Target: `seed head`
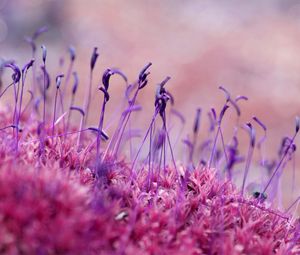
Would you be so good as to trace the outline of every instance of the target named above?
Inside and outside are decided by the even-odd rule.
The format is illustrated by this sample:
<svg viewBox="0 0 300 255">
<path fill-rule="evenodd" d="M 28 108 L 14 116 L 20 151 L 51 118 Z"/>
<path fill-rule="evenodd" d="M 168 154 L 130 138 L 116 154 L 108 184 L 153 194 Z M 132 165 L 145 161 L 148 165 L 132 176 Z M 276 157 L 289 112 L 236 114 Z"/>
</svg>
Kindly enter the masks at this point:
<svg viewBox="0 0 300 255">
<path fill-rule="evenodd" d="M 96 47 L 95 47 L 92 54 L 90 65 L 91 70 L 93 70 L 95 66 L 97 59 L 99 55 L 97 52 L 98 48 Z"/>
</svg>

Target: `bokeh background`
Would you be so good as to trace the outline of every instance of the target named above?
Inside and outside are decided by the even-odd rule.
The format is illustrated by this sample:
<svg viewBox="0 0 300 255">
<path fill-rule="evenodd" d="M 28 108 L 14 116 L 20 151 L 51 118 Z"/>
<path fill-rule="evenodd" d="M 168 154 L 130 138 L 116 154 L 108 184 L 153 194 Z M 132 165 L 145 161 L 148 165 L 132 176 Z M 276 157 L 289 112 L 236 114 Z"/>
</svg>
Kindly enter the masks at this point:
<svg viewBox="0 0 300 255">
<path fill-rule="evenodd" d="M 22 66 L 31 56 L 31 51 L 23 36 L 30 35 L 38 28 L 46 25 L 50 30 L 37 41 L 48 46 L 49 68 L 53 76 L 63 71 L 58 67 L 59 59 L 63 57 L 68 60 L 68 45 L 74 45 L 77 53 L 75 68 L 80 74 L 80 96 L 76 100 L 79 105 L 88 84 L 89 61 L 93 47 L 98 46 L 100 55 L 95 71 L 95 88 L 100 81 L 101 73 L 108 67 L 118 67 L 127 75 L 130 81 L 136 80 L 138 72 L 147 62 L 152 61 L 150 84 L 141 94 L 139 101 L 149 114 L 142 114 L 137 121 L 142 127 L 149 123 L 153 109 L 153 99 L 156 84 L 167 75 L 173 77 L 168 86 L 175 98 L 175 108 L 184 114 L 188 121 L 182 137 L 187 135 L 192 126 L 196 108 L 201 107 L 203 111 L 202 131 L 207 129 L 206 113 L 212 106 L 219 110 L 224 102 L 224 95 L 217 87 L 223 85 L 234 95 L 246 95 L 250 100 L 241 103 L 242 114 L 241 123 L 249 121 L 254 114 L 265 123 L 268 129 L 268 140 L 266 144 L 266 154 L 270 157 L 276 157 L 282 136 L 294 133 L 294 117 L 300 113 L 300 3 L 296 0 L 257 0 L 247 1 L 231 0 L 223 1 L 201 0 L 143 0 L 118 1 L 111 0 L 0 0 L 0 57 L 4 59 L 16 59 Z M 107 110 L 111 112 L 120 99 L 124 87 L 116 77 L 111 87 L 112 100 Z M 101 94 L 93 96 L 93 113 L 89 122 L 96 124 L 99 112 Z M 230 112 L 224 126 L 226 140 L 232 135 L 232 124 L 235 120 L 234 110 Z M 291 170 L 290 164 L 287 168 L 283 188 L 287 197 L 287 202 L 291 200 L 290 190 Z M 245 151 L 248 137 L 246 131 L 241 140 L 246 144 L 240 148 Z M 295 174 L 299 184 L 300 173 L 298 167 Z M 293 197 L 300 194 L 299 187 Z M 262 133 L 258 128 L 257 135 L 261 137 Z M 207 134 L 203 131 L 202 138 Z"/>
</svg>

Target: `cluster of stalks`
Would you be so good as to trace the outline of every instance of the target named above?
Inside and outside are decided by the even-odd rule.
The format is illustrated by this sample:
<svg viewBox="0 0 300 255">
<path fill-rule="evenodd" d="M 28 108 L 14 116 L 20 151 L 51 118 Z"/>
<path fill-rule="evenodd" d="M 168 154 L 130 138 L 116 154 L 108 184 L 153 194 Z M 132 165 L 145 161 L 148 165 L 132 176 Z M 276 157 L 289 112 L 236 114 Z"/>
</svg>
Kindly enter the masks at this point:
<svg viewBox="0 0 300 255">
<path fill-rule="evenodd" d="M 300 200 L 298 195 L 283 213 L 270 208 L 276 204 L 281 205 L 281 177 L 289 162 L 294 162 L 296 147 L 295 142 L 300 126 L 300 120 L 296 118 L 295 132 L 292 136 L 283 138 L 277 159 L 266 159 L 262 149 L 267 136 L 267 126 L 256 116 L 246 124 L 240 124 L 241 109 L 240 103 L 249 99 L 244 96 L 233 97 L 224 87 L 218 87 L 225 95 L 225 103 L 219 112 L 213 108 L 207 114 L 210 125 L 206 139 L 199 141 L 201 116 L 204 114 L 201 108 L 197 108 L 191 138 L 182 139 L 182 131 L 186 122 L 185 118 L 176 108 L 173 96 L 166 88 L 170 79 L 169 75 L 157 85 L 154 101 L 154 111 L 150 119 L 150 123 L 141 139 L 140 145 L 133 147 L 133 140 L 140 136 L 141 132 L 133 128 L 132 117 L 143 109 L 138 102 L 138 96 L 149 83 L 150 70 L 152 63 L 148 63 L 142 68 L 134 82 L 130 83 L 124 73 L 118 69 L 108 68 L 103 73 L 98 91 L 103 95 L 97 127 L 87 126 L 91 110 L 91 101 L 94 90 L 94 71 L 99 55 L 96 46 L 92 52 L 88 84 L 82 107 L 74 104 L 80 82 L 75 68 L 76 54 L 74 47 L 69 48 L 69 64 L 65 71 L 61 68 L 55 79 L 55 87 L 51 83 L 51 76 L 48 71 L 46 46 L 42 45 L 39 52 L 36 41 L 47 28 L 42 28 L 26 39 L 32 47 L 32 59 L 21 68 L 13 61 L 2 61 L 1 66 L 1 85 L 4 73 L 11 71 L 11 83 L 1 88 L 0 101 L 12 92 L 13 100 L 7 104 L 8 110 L 4 111 L 3 125 L 0 129 L 2 142 L 6 144 L 1 150 L 4 154 L 3 166 L 11 161 L 10 169 L 19 164 L 30 164 L 39 172 L 50 166 L 54 167 L 58 161 L 59 169 L 82 180 L 88 168 L 90 188 L 93 192 L 93 203 L 89 206 L 103 210 L 109 200 L 117 209 L 115 221 L 126 220 L 126 238 L 116 241 L 116 247 L 109 247 L 118 254 L 123 254 L 129 244 L 139 220 L 138 216 L 141 209 L 148 216 L 156 210 L 164 199 L 162 194 L 168 187 L 167 196 L 170 201 L 164 201 L 161 211 L 162 217 L 173 217 L 182 228 L 188 227 L 181 224 L 181 220 L 187 224 L 195 222 L 197 213 L 202 216 L 196 220 L 204 221 L 202 211 L 201 206 L 208 206 L 204 198 L 219 197 L 210 207 L 223 208 L 218 217 L 218 226 L 227 241 L 226 229 L 230 229 L 228 224 L 247 224 L 241 222 L 233 223 L 230 214 L 242 218 L 243 211 L 250 208 L 259 220 L 272 214 L 273 225 L 279 226 L 285 236 L 279 238 L 287 247 L 278 242 L 272 245 L 271 249 L 273 253 L 285 249 L 292 254 L 299 251 L 299 235 L 290 232 L 291 228 L 298 232 L 299 227 L 295 222 L 297 208 Z M 124 100 L 126 107 L 122 110 L 114 132 L 107 134 L 105 127 L 105 112 L 110 100 L 110 80 L 115 75 L 120 76 L 125 85 Z M 253 154 L 256 149 L 260 152 L 259 168 L 263 174 L 261 182 L 256 184 L 254 190 L 250 190 L 248 176 L 253 164 Z M 222 123 L 229 108 L 233 108 L 237 117 L 233 135 L 229 140 L 224 136 Z M 249 143 L 247 155 L 241 155 L 239 151 L 238 133 L 244 130 L 249 133 Z M 188 162 L 183 162 L 175 157 L 175 153 L 182 145 Z M 214 240 L 210 239 L 205 245 L 197 248 L 199 253 L 213 249 Z M 177 118 L 181 124 L 180 133 L 176 135 L 171 131 L 176 122 L 173 117 Z M 239 179 L 243 181 L 238 192 L 228 184 Z M 114 181 L 125 186 L 117 188 L 123 191 L 116 191 L 116 187 L 106 189 Z M 264 135 L 257 141 L 255 126 L 262 130 Z M 77 112 L 80 116 L 79 125 L 74 125 L 73 116 Z M 205 195 L 200 188 L 204 188 L 208 179 L 211 183 Z M 187 203 L 190 209 L 185 216 L 181 214 Z M 237 214 L 234 203 L 240 204 L 241 208 Z M 24 96 L 26 92 L 30 95 L 29 100 L 25 103 Z M 292 192 L 294 194 L 295 180 L 293 177 Z M 146 157 L 142 158 L 142 151 L 146 150 Z M 27 77 L 29 72 L 32 72 L 32 80 Z M 129 151 L 122 150 L 128 143 Z M 39 71 L 37 62 L 42 62 Z M 171 188 L 177 197 L 171 195 Z M 99 247 L 106 247 L 103 241 Z M 293 176 L 295 176 L 295 168 L 293 164 Z M 170 245 L 164 249 L 171 251 Z M 125 156 L 127 161 L 119 160 Z M 131 185 L 135 191 L 129 191 Z M 284 224 L 287 231 L 281 229 Z M 193 205 L 189 199 L 196 201 Z M 114 202 L 119 199 L 120 205 Z M 134 247 L 126 253 L 134 251 Z M 170 236 L 176 236 L 174 231 Z M 164 223 L 171 229 L 171 225 Z M 164 230 L 163 224 L 160 228 Z"/>
</svg>

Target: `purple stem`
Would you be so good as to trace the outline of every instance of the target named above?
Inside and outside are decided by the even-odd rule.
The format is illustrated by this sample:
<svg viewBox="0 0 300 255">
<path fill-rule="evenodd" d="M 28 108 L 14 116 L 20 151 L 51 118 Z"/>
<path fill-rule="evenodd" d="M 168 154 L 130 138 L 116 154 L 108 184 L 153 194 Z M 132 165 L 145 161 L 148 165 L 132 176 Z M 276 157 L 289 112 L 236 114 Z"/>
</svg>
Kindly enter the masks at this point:
<svg viewBox="0 0 300 255">
<path fill-rule="evenodd" d="M 25 113 L 33 100 L 34 97 L 32 92 L 31 91 L 27 91 L 30 93 L 30 100 L 29 101 L 25 106 L 22 112 L 21 111 L 21 116 Z"/>
<path fill-rule="evenodd" d="M 64 113 L 64 106 L 63 99 L 65 99 L 65 97 L 66 89 L 69 83 L 69 81 L 73 67 L 73 63 L 75 62 L 71 61 L 69 66 L 68 69 L 66 77 L 64 86 L 62 92 L 60 92 L 60 102 L 61 100 L 60 106 L 62 110 L 62 113 Z M 66 127 L 65 120 L 63 120 L 64 126 L 64 130 L 67 126 L 68 129 L 68 124 Z M 66 129 L 65 131 L 67 131 Z M 73 98 L 73 95 L 72 96 Z"/>
<path fill-rule="evenodd" d="M 242 186 L 241 193 L 242 197 L 244 194 L 244 192 L 246 181 L 248 174 L 250 166 L 253 153 L 253 148 L 254 150 L 253 145 L 252 147 L 250 143 L 248 150 L 247 158 L 244 174 Z"/>
<path fill-rule="evenodd" d="M 2 131 L 6 129 L 11 128 L 15 129 L 17 127 L 14 125 L 10 125 L 2 128 L 0 128 L 0 131 Z"/>
<path fill-rule="evenodd" d="M 79 129 L 80 131 L 83 127 L 84 115 L 81 116 L 81 117 Z M 79 150 L 80 143 L 81 133 L 78 134 L 77 143 L 77 150 Z"/>
<path fill-rule="evenodd" d="M 55 95 L 54 110 L 53 116 L 52 127 L 52 137 L 55 137 L 54 136 L 54 131 L 55 127 L 54 127 L 56 116 L 56 114 L 57 100 L 59 87 L 58 89 L 57 87 Z M 54 139 L 52 138 L 52 143 Z"/>
<path fill-rule="evenodd" d="M 60 89 L 59 89 L 58 93 L 59 92 L 60 103 L 62 111 L 62 114 L 66 113 L 64 112 L 63 97 L 63 96 Z M 62 120 L 63 122 L 63 128 L 66 133 L 66 125 L 64 116 Z"/>
<path fill-rule="evenodd" d="M 70 110 L 68 116 L 66 127 L 66 132 L 68 132 L 69 128 L 70 122 L 72 111 Z M 75 94 L 72 93 L 72 95 L 70 103 L 69 109 L 71 109 L 73 107 L 75 98 Z"/>
<path fill-rule="evenodd" d="M 149 160 L 148 165 L 149 163 L 148 174 L 148 178 L 147 176 L 148 182 L 148 188 L 150 191 L 151 186 L 153 174 L 151 166 L 152 152 L 152 139 L 153 129 L 153 125 L 151 125 L 150 130 L 150 135 L 149 150 Z"/>
<path fill-rule="evenodd" d="M 288 213 L 295 204 L 300 200 L 300 196 L 286 209 L 285 213 Z"/>
<path fill-rule="evenodd" d="M 44 62 L 43 74 L 44 78 L 43 76 L 43 84 L 44 82 L 43 87 L 43 125 L 45 129 L 46 117 L 46 65 Z"/>
<path fill-rule="evenodd" d="M 295 156 L 293 156 L 293 168 L 292 179 L 293 177 L 292 182 L 292 197 L 294 194 L 295 186 L 296 174 L 295 176 L 296 161 Z"/>
<path fill-rule="evenodd" d="M 229 161 L 228 156 L 226 150 L 226 148 L 224 140 L 223 133 L 221 129 L 221 126 L 220 128 L 220 133 L 221 141 L 224 153 L 224 155 L 226 160 L 226 164 L 227 166 Z"/>
<path fill-rule="evenodd" d="M 166 144 L 165 139 L 164 137 L 163 150 L 163 164 L 164 174 L 166 174 Z"/>
<path fill-rule="evenodd" d="M 216 148 L 216 145 L 219 133 L 220 133 L 220 126 L 218 126 L 218 128 L 214 141 L 212 150 L 209 161 L 208 166 L 209 169 L 211 167 L 215 152 Z"/>
<path fill-rule="evenodd" d="M 172 159 L 172 163 L 173 162 L 176 173 L 177 178 L 179 177 L 178 170 L 176 164 L 174 155 L 173 150 L 172 148 L 170 139 L 169 134 L 166 127 L 166 121 L 165 112 L 163 115 L 163 121 L 164 127 L 167 137 L 168 142 L 170 149 Z"/>
<path fill-rule="evenodd" d="M 21 114 L 22 104 L 23 98 L 23 94 L 25 82 L 26 74 L 26 70 L 25 73 L 22 73 L 21 90 L 20 94 L 19 109 L 17 116 L 17 121 L 16 125 L 17 129 L 16 136 L 16 152 L 18 152 L 19 135 L 19 125 Z"/>
<path fill-rule="evenodd" d="M 44 138 L 49 138 L 64 137 L 70 135 L 79 133 L 87 131 L 94 131 L 89 128 L 86 128 L 81 130 L 69 132 L 55 135 L 54 136 L 50 135 L 52 136 L 47 136 Z M 31 140 L 26 142 L 27 143 L 32 143 L 40 141 L 40 139 L 35 139 Z M 15 128 L 12 124 L 11 127 Z"/>
<path fill-rule="evenodd" d="M 129 143 L 130 141 L 130 158 L 132 161 L 133 154 L 133 150 L 132 139 L 130 139 Z M 129 121 L 129 136 L 131 137 L 132 128 L 131 127 L 131 121 Z"/>
<path fill-rule="evenodd" d="M 159 111 L 158 112 L 157 108 L 152 118 L 149 128 L 147 130 L 146 134 L 143 139 L 141 144 L 134 159 L 132 165 L 131 170 L 132 174 L 138 157 L 143 146 L 145 142 L 147 137 L 148 137 L 149 133 L 154 122 Z"/>
<path fill-rule="evenodd" d="M 72 71 L 74 62 L 72 61 L 71 61 L 69 66 L 68 69 L 65 81 L 65 85 L 62 92 L 63 97 L 65 96 L 66 90 L 69 83 L 69 81 Z"/>
<path fill-rule="evenodd" d="M 1 92 L 0 97 L 0 98 L 4 95 L 2 94 L 6 94 L 5 93 L 9 88 L 15 84 L 13 81 L 11 84 L 10 84 Z"/>
<path fill-rule="evenodd" d="M 98 127 L 99 131 L 97 135 L 97 145 L 96 149 L 97 147 L 96 156 L 96 171 L 98 171 L 99 162 L 100 152 L 101 138 L 100 140 L 101 136 L 101 132 L 103 128 L 104 117 L 105 107 L 107 102 L 104 94 L 104 100 L 102 106 L 101 114 L 100 115 L 99 123 Z"/>
<path fill-rule="evenodd" d="M 85 116 L 84 125 L 86 125 L 88 118 L 90 105 L 91 99 L 92 82 L 93 78 L 93 71 L 91 68 L 90 72 L 89 81 L 89 85 L 87 93 L 85 98 L 84 109 L 86 115 Z"/>
<path fill-rule="evenodd" d="M 19 93 L 19 81 L 18 83 L 14 83 L 14 89 L 15 101 L 15 105 L 13 117 L 13 121 L 14 125 L 17 125 L 17 108 Z M 14 131 L 14 136 L 15 134 L 15 129 Z M 17 90 L 16 88 L 17 85 Z"/>
<path fill-rule="evenodd" d="M 163 153 L 165 150 L 165 137 L 164 139 L 161 150 L 159 162 L 158 175 L 159 176 L 160 175 L 161 165 L 162 161 Z"/>
<path fill-rule="evenodd" d="M 262 194 L 264 194 L 270 185 L 275 176 L 287 155 L 289 150 L 291 147 L 296 137 L 297 133 L 298 132 L 296 132 L 292 139 L 290 143 L 278 164 L 277 165 L 274 171 L 267 184 L 263 190 Z"/>
<path fill-rule="evenodd" d="M 171 113 L 172 113 L 179 118 L 180 122 L 181 122 L 181 126 L 179 132 L 176 137 L 174 145 L 174 148 L 177 144 L 179 139 L 181 134 L 182 134 L 184 128 L 185 122 L 185 120 L 181 113 L 180 113 L 174 109 L 171 109 Z"/>
<path fill-rule="evenodd" d="M 113 149 L 113 155 L 117 155 L 122 138 L 126 127 L 130 117 L 132 111 L 130 111 L 127 113 L 126 114 L 121 122 L 124 125 L 121 125 L 119 131 L 118 129 L 117 134 L 120 134 L 116 141 L 115 145 Z M 137 88 L 137 89 L 132 100 L 131 100 L 129 108 L 130 109 L 134 106 L 139 90 L 139 88 Z"/>
</svg>

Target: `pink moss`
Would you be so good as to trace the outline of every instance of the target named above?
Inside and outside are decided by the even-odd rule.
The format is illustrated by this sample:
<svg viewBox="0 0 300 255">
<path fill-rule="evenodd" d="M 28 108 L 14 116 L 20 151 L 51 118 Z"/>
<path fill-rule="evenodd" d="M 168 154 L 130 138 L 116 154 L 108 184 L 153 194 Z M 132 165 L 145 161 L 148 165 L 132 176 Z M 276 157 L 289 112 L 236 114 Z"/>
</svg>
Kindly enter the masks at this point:
<svg viewBox="0 0 300 255">
<path fill-rule="evenodd" d="M 154 183 L 149 191 L 145 190 L 144 183 L 147 175 L 140 172 L 135 181 L 131 183 L 129 171 L 124 162 L 114 164 L 115 168 L 110 171 L 106 185 L 99 186 L 96 192 L 91 190 L 91 183 L 83 185 L 76 179 L 71 179 L 57 169 L 41 169 L 37 171 L 29 165 L 21 165 L 15 161 L 2 165 L 0 173 L 0 244 L 1 252 L 7 254 L 170 254 L 274 254 L 298 254 L 300 250 L 300 239 L 296 235 L 296 225 L 278 211 L 272 211 L 263 204 L 257 205 L 256 201 L 242 197 L 231 182 L 219 181 L 214 170 L 208 169 L 194 170 L 186 180 L 186 188 L 174 180 L 171 184 L 158 186 Z M 173 169 L 168 168 L 167 176 Z"/>
</svg>

